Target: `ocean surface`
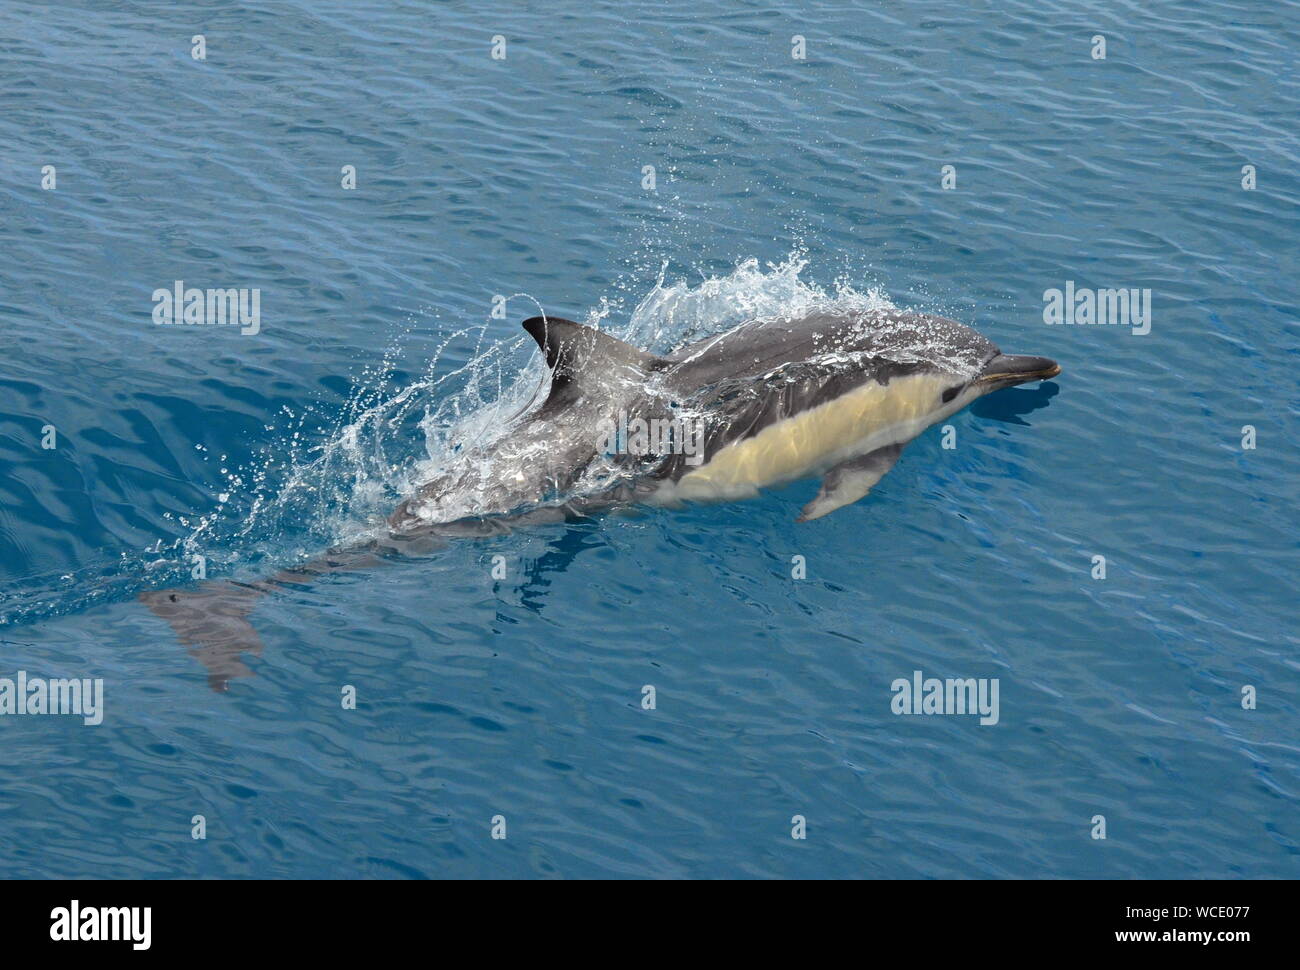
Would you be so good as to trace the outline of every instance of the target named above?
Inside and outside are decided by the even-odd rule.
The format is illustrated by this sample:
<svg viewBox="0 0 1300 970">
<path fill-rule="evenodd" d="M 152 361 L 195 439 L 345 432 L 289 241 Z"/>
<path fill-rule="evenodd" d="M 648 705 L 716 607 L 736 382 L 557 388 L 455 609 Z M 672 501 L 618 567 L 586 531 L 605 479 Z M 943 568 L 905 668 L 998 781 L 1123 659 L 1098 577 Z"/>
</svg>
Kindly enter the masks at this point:
<svg viewBox="0 0 1300 970">
<path fill-rule="evenodd" d="M 1296 633 L 1300 400 L 1297 366 L 1300 8 L 1294 2 L 1129 2 L 451 3 L 350 0 L 2 2 L 0 35 L 0 677 L 103 679 L 103 724 L 68 715 L 0 716 L 0 869 L 6 877 L 478 877 L 1293 878 L 1300 874 L 1300 666 Z M 371 535 L 414 482 L 533 397 L 545 371 L 519 321 L 543 307 L 663 352 L 754 317 L 861 299 L 944 315 L 972 324 L 1006 351 L 1055 357 L 1061 377 L 983 399 L 916 441 L 868 499 L 803 526 L 793 521 L 817 483 L 804 481 L 745 502 L 619 513 L 513 531 L 285 586 L 248 615 L 261 643 L 224 689 L 138 595 L 208 579 L 260 577 Z M 184 286 L 260 290 L 260 330 L 155 324 L 153 292 Z M 894 714 L 892 683 L 923 676 L 998 680 L 1000 719 Z M 1045 290 L 1074 287 L 1150 289 L 1150 328 L 1045 324 Z"/>
</svg>

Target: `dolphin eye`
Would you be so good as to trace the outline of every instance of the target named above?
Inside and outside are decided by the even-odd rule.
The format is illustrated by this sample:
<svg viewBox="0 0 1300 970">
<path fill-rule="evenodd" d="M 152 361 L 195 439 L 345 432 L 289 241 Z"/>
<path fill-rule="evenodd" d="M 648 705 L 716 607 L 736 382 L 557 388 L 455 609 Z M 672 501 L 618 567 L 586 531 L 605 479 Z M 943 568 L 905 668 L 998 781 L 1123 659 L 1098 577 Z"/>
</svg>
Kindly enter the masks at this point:
<svg viewBox="0 0 1300 970">
<path fill-rule="evenodd" d="M 947 403 L 954 399 L 960 390 L 960 386 L 955 386 L 944 391 L 941 399 L 943 403 Z"/>
</svg>

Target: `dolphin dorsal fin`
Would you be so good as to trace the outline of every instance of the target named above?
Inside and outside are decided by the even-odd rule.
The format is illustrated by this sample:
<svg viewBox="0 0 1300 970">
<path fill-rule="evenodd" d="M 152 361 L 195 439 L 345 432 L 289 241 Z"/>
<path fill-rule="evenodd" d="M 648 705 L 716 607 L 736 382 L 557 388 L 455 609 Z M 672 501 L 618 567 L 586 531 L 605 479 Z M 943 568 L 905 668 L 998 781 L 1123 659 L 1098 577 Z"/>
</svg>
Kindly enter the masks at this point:
<svg viewBox="0 0 1300 970">
<path fill-rule="evenodd" d="M 595 329 L 563 318 L 536 316 L 523 321 L 522 327 L 536 339 L 552 372 L 552 392 L 592 374 L 599 380 L 613 375 L 618 370 L 629 368 L 647 372 L 660 365 L 661 359 L 634 346 Z"/>
</svg>

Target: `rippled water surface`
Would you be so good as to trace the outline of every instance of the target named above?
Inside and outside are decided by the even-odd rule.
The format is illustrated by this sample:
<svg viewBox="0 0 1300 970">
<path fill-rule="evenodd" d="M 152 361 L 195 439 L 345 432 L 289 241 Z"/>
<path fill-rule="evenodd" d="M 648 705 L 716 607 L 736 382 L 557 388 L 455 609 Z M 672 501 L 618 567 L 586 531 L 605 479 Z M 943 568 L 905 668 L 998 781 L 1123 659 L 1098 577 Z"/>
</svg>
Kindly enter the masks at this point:
<svg viewBox="0 0 1300 970">
<path fill-rule="evenodd" d="M 875 3 L 451 4 L 367 1 L 8 3 L 0 15 L 0 674 L 104 679 L 105 723 L 36 716 L 0 717 L 0 869 L 15 876 L 588 877 L 1295 877 L 1300 871 L 1300 693 L 1297 689 L 1297 231 L 1300 14 L 1293 3 Z M 217 577 L 256 577 L 366 536 L 414 484 L 531 400 L 544 371 L 518 321 L 544 307 L 662 352 L 758 315 L 792 312 L 817 301 L 860 301 L 936 312 L 972 324 L 1009 352 L 1050 355 L 1064 365 L 1058 380 L 985 398 L 954 418 L 955 449 L 932 428 L 865 501 L 806 525 L 793 522 L 817 486 L 806 481 L 744 503 L 614 514 L 463 542 L 285 587 L 250 613 L 262 646 L 224 693 L 138 593 L 188 583 L 194 555 Z M 261 289 L 261 331 L 155 326 L 151 293 L 174 283 Z M 1152 290 L 1151 332 L 1044 324 L 1043 291 L 1069 282 Z M 999 679 L 1001 719 L 894 716 L 890 683 L 913 674 Z"/>
</svg>

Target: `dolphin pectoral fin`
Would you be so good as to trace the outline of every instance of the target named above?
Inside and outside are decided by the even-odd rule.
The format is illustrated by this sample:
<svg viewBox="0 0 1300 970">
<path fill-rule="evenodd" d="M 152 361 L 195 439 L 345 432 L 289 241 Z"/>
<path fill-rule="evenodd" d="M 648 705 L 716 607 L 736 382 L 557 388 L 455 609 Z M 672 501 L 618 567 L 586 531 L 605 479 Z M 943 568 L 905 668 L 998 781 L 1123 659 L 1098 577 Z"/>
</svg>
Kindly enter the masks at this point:
<svg viewBox="0 0 1300 970">
<path fill-rule="evenodd" d="M 896 463 L 903 448 L 903 444 L 892 444 L 881 448 L 862 456 L 850 459 L 830 469 L 824 477 L 818 495 L 803 508 L 797 522 L 811 521 L 863 498 Z"/>
</svg>

